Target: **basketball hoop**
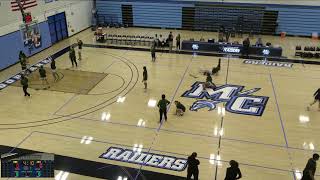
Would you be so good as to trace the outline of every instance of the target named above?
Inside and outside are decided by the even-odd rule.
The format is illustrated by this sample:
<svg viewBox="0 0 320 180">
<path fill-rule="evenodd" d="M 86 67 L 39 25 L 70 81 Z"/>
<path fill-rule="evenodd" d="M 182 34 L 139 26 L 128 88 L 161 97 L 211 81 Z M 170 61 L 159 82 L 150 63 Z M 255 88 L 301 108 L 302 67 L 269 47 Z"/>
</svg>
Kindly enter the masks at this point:
<svg viewBox="0 0 320 180">
<path fill-rule="evenodd" d="M 35 48 L 37 48 L 41 47 L 41 38 L 40 29 L 37 21 L 32 21 L 28 23 L 24 23 L 20 25 L 20 29 L 23 45 L 24 43 L 24 46 L 29 48 L 30 52 Z"/>
</svg>

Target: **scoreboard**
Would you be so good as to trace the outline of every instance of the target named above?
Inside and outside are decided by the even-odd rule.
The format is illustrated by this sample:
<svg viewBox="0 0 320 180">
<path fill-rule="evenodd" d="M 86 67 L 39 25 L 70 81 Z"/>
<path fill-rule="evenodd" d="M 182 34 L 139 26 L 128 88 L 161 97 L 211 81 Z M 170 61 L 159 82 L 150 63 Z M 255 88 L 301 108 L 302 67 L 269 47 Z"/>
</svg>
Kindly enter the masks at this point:
<svg viewBox="0 0 320 180">
<path fill-rule="evenodd" d="M 10 156 L 5 158 L 1 158 L 1 177 L 26 177 L 35 178 L 40 177 L 38 178 L 49 177 L 54 177 L 54 155 L 52 154 L 40 153 L 35 153 L 31 154 L 25 155 L 18 157 L 17 158 L 14 154 L 14 157 Z"/>
</svg>

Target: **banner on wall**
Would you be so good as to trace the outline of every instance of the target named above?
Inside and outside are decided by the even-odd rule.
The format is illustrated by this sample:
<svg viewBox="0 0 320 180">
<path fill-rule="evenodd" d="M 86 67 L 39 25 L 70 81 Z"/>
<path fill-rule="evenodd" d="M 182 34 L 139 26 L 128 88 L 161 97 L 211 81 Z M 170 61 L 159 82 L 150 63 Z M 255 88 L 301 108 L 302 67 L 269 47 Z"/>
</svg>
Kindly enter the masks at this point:
<svg viewBox="0 0 320 180">
<path fill-rule="evenodd" d="M 32 21 L 31 23 L 25 24 L 20 25 L 20 29 L 22 40 L 24 44 L 25 47 L 29 47 L 30 50 L 34 49 L 32 48 L 37 48 L 41 47 L 41 38 L 40 29 L 37 21 Z"/>
<path fill-rule="evenodd" d="M 37 0 L 20 0 L 21 5 L 24 10 L 37 6 Z M 15 0 L 11 0 L 11 10 L 14 11 L 19 11 L 20 9 L 18 2 Z"/>
</svg>

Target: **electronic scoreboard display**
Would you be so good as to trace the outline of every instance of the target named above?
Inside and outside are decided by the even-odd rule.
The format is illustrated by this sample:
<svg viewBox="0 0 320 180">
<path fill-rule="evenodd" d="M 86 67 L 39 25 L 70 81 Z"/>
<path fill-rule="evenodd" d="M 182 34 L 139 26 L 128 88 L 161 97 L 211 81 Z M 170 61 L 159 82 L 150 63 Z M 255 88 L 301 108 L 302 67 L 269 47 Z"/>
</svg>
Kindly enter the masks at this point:
<svg viewBox="0 0 320 180">
<path fill-rule="evenodd" d="M 24 177 L 35 178 L 54 177 L 54 156 L 53 154 L 41 153 L 32 153 L 34 154 L 29 154 L 21 156 L 17 155 L 18 154 L 8 155 L 1 155 L 1 177 Z"/>
</svg>

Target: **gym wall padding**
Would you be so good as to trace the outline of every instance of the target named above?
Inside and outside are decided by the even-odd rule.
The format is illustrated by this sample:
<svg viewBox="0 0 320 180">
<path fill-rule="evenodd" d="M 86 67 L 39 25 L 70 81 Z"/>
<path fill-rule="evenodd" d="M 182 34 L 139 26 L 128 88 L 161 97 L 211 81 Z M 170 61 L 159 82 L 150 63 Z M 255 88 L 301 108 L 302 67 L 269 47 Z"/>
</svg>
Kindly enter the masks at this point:
<svg viewBox="0 0 320 180">
<path fill-rule="evenodd" d="M 18 62 L 19 61 L 18 56 L 20 50 L 22 50 L 28 56 L 32 55 L 42 50 L 51 46 L 51 42 L 49 28 L 47 21 L 46 21 L 39 23 L 40 32 L 41 36 L 41 47 L 32 49 L 31 53 L 29 53 L 29 51 L 28 47 L 24 46 L 21 36 L 21 32 L 20 31 L 16 31 L 2 36 L 0 36 L 0 52 L 1 56 L 0 61 L 0 70 L 4 69 L 5 68 Z"/>
</svg>

